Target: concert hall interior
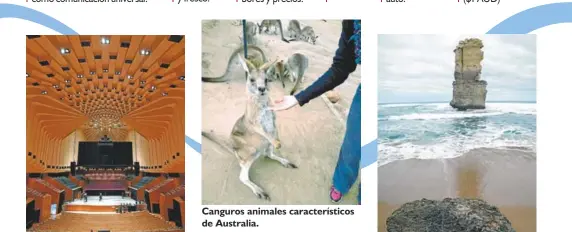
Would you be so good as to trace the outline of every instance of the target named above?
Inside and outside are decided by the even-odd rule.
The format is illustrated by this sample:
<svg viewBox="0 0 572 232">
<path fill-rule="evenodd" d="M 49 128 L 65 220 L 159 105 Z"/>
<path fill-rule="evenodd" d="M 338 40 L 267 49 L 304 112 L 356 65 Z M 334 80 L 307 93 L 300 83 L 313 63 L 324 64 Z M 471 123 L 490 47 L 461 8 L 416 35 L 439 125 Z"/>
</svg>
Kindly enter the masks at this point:
<svg viewBox="0 0 572 232">
<path fill-rule="evenodd" d="M 137 35 L 129 36 L 117 35 L 103 36 L 87 35 L 27 35 L 26 40 L 26 111 L 27 116 L 26 181 L 26 226 L 28 231 L 184 231 L 185 207 L 185 37 L 178 35 Z"/>
</svg>

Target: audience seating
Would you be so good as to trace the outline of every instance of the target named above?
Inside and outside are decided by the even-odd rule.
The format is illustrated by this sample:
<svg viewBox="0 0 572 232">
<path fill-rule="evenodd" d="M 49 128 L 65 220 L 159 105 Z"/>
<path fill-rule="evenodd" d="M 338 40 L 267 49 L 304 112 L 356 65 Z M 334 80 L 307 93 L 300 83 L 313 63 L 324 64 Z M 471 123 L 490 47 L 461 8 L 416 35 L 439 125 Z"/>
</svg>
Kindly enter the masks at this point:
<svg viewBox="0 0 572 232">
<path fill-rule="evenodd" d="M 131 194 L 131 198 L 137 201 L 143 201 L 145 196 L 145 192 L 146 188 L 149 188 L 154 186 L 155 185 L 160 183 L 165 180 L 165 178 L 161 176 L 162 177 L 149 177 L 148 176 L 141 178 L 139 181 L 132 185 L 129 189 Z"/>
<path fill-rule="evenodd" d="M 170 178 L 152 187 L 147 189 L 145 192 L 145 201 L 147 204 L 148 210 L 153 213 L 159 213 L 160 211 L 160 207 L 159 202 L 161 193 L 168 191 L 174 188 L 175 188 L 181 184 L 181 180 L 178 178 Z"/>
<path fill-rule="evenodd" d="M 141 188 L 155 179 L 155 177 L 143 177 L 140 181 L 131 186 L 132 187 L 136 189 L 140 189 Z"/>
<path fill-rule="evenodd" d="M 27 188 L 26 197 L 29 198 L 33 198 L 35 202 L 35 210 L 39 210 L 39 223 L 48 219 L 51 213 L 51 197 L 49 194 L 45 194 L 41 192 L 31 188 Z"/>
<path fill-rule="evenodd" d="M 55 179 L 63 184 L 70 189 L 74 190 L 75 189 L 79 188 L 81 186 L 79 186 L 71 181 L 71 180 L 66 177 L 61 176 L 59 177 L 54 177 L 54 179 Z"/>
<path fill-rule="evenodd" d="M 106 230 L 114 232 L 127 231 L 163 231 L 167 232 L 184 231 L 183 229 L 177 227 L 171 222 L 167 222 L 163 219 L 146 211 L 141 212 L 137 212 L 118 214 L 91 214 L 71 213 L 65 212 L 59 215 L 55 220 L 51 220 L 32 226 L 30 232 L 46 232 L 50 231 L 59 232 L 88 232 L 102 230 Z"/>
<path fill-rule="evenodd" d="M 51 204 L 56 204 L 57 206 L 57 213 L 61 212 L 63 203 L 64 203 L 65 197 L 65 193 L 63 189 L 60 189 L 46 181 L 38 178 L 31 178 L 30 177 L 28 186 L 30 188 L 43 193 L 44 194 L 49 194 L 51 197 Z"/>
<path fill-rule="evenodd" d="M 160 198 L 159 202 L 160 208 L 160 214 L 163 218 L 168 219 L 168 209 L 172 209 L 173 207 L 173 199 L 177 197 L 184 196 L 185 192 L 185 187 L 184 185 L 180 185 L 175 188 L 160 194 Z"/>
</svg>

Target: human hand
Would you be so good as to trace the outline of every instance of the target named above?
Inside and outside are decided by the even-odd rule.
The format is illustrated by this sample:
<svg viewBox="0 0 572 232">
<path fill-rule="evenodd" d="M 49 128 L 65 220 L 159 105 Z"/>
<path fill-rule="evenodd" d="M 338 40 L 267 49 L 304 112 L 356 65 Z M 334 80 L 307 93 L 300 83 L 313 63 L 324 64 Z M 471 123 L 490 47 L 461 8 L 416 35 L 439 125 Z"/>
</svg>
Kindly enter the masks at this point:
<svg viewBox="0 0 572 232">
<path fill-rule="evenodd" d="M 285 96 L 281 99 L 275 101 L 273 107 L 271 107 L 272 110 L 277 111 L 286 110 L 291 108 L 299 104 L 297 100 L 294 96 L 288 95 L 289 96 Z"/>
</svg>

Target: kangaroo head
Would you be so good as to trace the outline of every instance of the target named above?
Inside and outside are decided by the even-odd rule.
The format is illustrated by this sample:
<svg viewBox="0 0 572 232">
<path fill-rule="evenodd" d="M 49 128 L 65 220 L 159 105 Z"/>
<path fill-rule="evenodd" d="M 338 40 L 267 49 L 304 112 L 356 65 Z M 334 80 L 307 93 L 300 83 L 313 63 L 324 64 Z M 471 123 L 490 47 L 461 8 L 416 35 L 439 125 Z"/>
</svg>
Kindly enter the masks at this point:
<svg viewBox="0 0 572 232">
<path fill-rule="evenodd" d="M 245 58 L 241 55 L 239 55 L 239 60 L 242 67 L 247 73 L 246 86 L 248 93 L 259 96 L 263 96 L 267 95 L 268 91 L 268 83 L 267 70 L 277 61 L 266 62 L 268 63 L 256 62 L 252 61 Z"/>
<path fill-rule="evenodd" d="M 315 45 L 317 40 L 318 36 L 310 36 L 310 40 L 312 40 L 310 42 L 314 45 Z"/>
</svg>

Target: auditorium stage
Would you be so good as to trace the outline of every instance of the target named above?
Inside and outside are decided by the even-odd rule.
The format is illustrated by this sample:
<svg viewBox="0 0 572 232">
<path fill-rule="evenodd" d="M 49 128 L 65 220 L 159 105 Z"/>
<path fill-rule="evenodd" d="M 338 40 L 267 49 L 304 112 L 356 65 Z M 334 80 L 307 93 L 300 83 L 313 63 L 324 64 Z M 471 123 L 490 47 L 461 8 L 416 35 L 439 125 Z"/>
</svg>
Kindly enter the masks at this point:
<svg viewBox="0 0 572 232">
<path fill-rule="evenodd" d="M 77 199 L 64 205 L 64 210 L 67 212 L 79 212 L 102 213 L 116 213 L 116 207 L 124 204 L 135 205 L 136 201 L 128 197 L 114 196 L 103 196 L 102 201 L 99 201 L 99 196 L 88 196 L 88 201 L 86 202 L 83 200 Z"/>
</svg>

